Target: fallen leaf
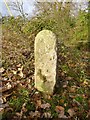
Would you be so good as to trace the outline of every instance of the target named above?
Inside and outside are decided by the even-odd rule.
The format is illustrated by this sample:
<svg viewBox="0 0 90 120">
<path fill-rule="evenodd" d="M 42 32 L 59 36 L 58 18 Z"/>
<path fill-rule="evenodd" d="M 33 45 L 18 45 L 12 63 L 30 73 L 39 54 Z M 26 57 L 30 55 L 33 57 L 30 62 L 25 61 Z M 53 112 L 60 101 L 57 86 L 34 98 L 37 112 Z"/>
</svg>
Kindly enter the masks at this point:
<svg viewBox="0 0 90 120">
<path fill-rule="evenodd" d="M 21 118 L 22 116 L 22 114 L 18 112 L 16 112 L 16 115 Z"/>
<path fill-rule="evenodd" d="M 2 66 L 0 69 L 0 73 L 3 73 L 5 70 Z"/>
<path fill-rule="evenodd" d="M 64 107 L 60 106 L 56 106 L 56 109 L 55 109 L 58 114 L 58 118 L 67 118 L 67 116 L 63 114 L 66 113 L 64 111 Z"/>
<path fill-rule="evenodd" d="M 60 113 L 58 116 L 58 118 L 67 118 L 65 119 L 69 118 L 65 115 Z"/>
<path fill-rule="evenodd" d="M 71 118 L 72 117 L 75 115 L 75 112 L 73 108 L 69 108 L 71 109 L 68 109 L 67 113 L 68 112 Z"/>
<path fill-rule="evenodd" d="M 19 67 L 22 66 L 20 65 L 22 64 L 19 64 L 15 66 Z"/>
<path fill-rule="evenodd" d="M 72 86 L 73 87 L 70 87 L 69 91 L 74 93 L 75 91 L 76 93 L 76 88 Z"/>
<path fill-rule="evenodd" d="M 9 79 L 5 77 L 4 76 L 3 81 L 7 81 Z"/>
<path fill-rule="evenodd" d="M 14 108 L 7 108 L 6 107 L 5 112 L 10 112 L 11 111 L 12 113 L 13 109 Z"/>
<path fill-rule="evenodd" d="M 86 118 L 89 118 L 90 116 L 90 109 L 89 112 L 87 114 Z"/>
<path fill-rule="evenodd" d="M 22 79 L 24 75 L 22 71 L 23 70 L 23 66 L 20 68 L 18 68 L 19 74 L 18 74 Z"/>
<path fill-rule="evenodd" d="M 31 118 L 38 117 L 36 118 L 40 117 L 40 112 L 38 111 L 34 111 L 36 112 L 31 111 L 29 114 Z"/>
<path fill-rule="evenodd" d="M 45 112 L 44 114 L 43 112 L 43 117 L 47 118 L 51 118 L 51 113 L 49 112 Z"/>
<path fill-rule="evenodd" d="M 27 110 L 25 107 L 26 107 L 26 103 L 25 102 L 22 106 L 21 112 L 23 113 L 28 111 Z"/>
<path fill-rule="evenodd" d="M 88 82 L 85 80 L 84 79 L 83 85 L 88 85 Z"/>
<path fill-rule="evenodd" d="M 4 102 L 1 96 L 0 98 L 0 104 L 3 104 Z"/>
<path fill-rule="evenodd" d="M 61 99 L 60 102 L 62 105 L 64 103 L 64 99 Z"/>
<path fill-rule="evenodd" d="M 56 112 L 61 113 L 61 112 L 64 113 L 64 107 L 60 106 L 56 106 L 56 110 L 55 108 Z"/>
<path fill-rule="evenodd" d="M 12 71 L 15 76 L 17 73 L 17 71 L 13 70 Z"/>
<path fill-rule="evenodd" d="M 66 88 L 68 84 L 68 81 L 67 81 L 63 83 L 63 88 Z"/>
<path fill-rule="evenodd" d="M 21 73 L 18 74 L 22 79 L 23 77 L 24 76 L 22 71 L 19 72 Z"/>
<path fill-rule="evenodd" d="M 41 108 L 46 109 L 46 108 L 50 108 L 52 106 L 48 103 L 44 104 L 41 104 Z"/>
<path fill-rule="evenodd" d="M 40 107 L 41 107 L 41 100 L 37 100 L 37 106 Z"/>
<path fill-rule="evenodd" d="M 65 80 L 72 80 L 73 78 L 69 76 L 65 78 L 67 79 Z"/>
<path fill-rule="evenodd" d="M 23 66 L 20 68 L 18 68 L 18 71 L 22 71 L 23 70 Z"/>
<path fill-rule="evenodd" d="M 4 112 L 4 108 L 0 108 L 0 117 Z"/>
<path fill-rule="evenodd" d="M 6 101 L 6 97 L 3 97 L 3 103 L 6 103 L 7 99 Z"/>
<path fill-rule="evenodd" d="M 8 90 L 9 89 L 12 87 L 10 83 L 8 82 L 6 85 Z"/>
<path fill-rule="evenodd" d="M 67 105 L 67 103 L 64 103 L 65 108 Z"/>
</svg>

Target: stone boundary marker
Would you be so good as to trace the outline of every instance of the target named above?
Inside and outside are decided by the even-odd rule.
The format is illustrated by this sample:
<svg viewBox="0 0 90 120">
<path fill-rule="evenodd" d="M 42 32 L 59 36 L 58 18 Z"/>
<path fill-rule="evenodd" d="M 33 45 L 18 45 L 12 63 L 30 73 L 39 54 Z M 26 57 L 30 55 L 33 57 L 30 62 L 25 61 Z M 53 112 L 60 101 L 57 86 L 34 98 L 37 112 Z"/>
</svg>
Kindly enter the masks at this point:
<svg viewBox="0 0 90 120">
<path fill-rule="evenodd" d="M 52 31 L 48 30 L 43 30 L 39 32 L 35 38 L 35 52 L 34 50 L 35 54 L 35 87 L 40 91 L 44 93 L 51 94 L 53 94 L 54 89 L 56 82 L 56 75 L 57 77 L 56 73 L 57 69 L 56 71 L 57 67 L 57 51 L 56 42 L 57 42 L 55 34 Z"/>
</svg>

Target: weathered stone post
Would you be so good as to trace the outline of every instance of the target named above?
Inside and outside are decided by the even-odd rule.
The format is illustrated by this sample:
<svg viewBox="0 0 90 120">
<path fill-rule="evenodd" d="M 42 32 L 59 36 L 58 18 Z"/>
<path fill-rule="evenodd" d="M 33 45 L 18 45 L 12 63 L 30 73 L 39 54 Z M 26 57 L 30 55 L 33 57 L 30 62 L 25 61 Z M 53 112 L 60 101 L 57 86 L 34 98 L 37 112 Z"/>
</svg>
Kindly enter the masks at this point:
<svg viewBox="0 0 90 120">
<path fill-rule="evenodd" d="M 57 61 L 57 52 L 56 41 L 56 37 L 54 33 L 52 31 L 48 30 L 42 30 L 42 31 L 38 33 L 35 39 L 35 86 L 38 90 L 48 94 L 52 94 L 54 89 L 54 87 L 56 83 L 56 77 Z"/>
</svg>

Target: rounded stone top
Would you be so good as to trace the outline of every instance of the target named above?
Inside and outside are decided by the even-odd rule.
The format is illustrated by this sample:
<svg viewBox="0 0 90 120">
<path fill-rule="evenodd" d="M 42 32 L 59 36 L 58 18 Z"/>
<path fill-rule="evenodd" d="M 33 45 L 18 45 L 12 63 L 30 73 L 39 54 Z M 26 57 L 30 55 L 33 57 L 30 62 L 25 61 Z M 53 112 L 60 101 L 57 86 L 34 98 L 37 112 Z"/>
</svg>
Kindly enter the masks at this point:
<svg viewBox="0 0 90 120">
<path fill-rule="evenodd" d="M 46 48 L 49 49 L 54 45 L 56 44 L 56 37 L 54 33 L 52 31 L 48 30 L 43 30 L 41 31 L 36 35 L 35 40 L 35 46 L 39 46 L 34 48 L 42 48 L 42 49 Z M 43 47 L 44 47 L 45 48 L 43 48 Z"/>
<path fill-rule="evenodd" d="M 46 39 L 44 40 L 48 39 L 52 39 L 53 40 L 54 39 L 55 41 L 56 37 L 55 34 L 50 30 L 43 30 L 41 31 L 36 35 L 35 40 L 40 39 L 38 38 Z"/>
<path fill-rule="evenodd" d="M 41 30 L 37 35 L 42 34 L 54 34 L 51 30 L 43 29 L 45 30 Z"/>
</svg>

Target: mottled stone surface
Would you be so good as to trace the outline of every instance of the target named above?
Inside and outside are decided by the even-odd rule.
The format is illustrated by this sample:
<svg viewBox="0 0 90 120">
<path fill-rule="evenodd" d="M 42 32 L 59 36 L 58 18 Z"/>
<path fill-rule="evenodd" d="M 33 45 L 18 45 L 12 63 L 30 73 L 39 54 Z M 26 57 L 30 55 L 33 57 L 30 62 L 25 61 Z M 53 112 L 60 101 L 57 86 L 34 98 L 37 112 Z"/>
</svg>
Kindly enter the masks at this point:
<svg viewBox="0 0 90 120">
<path fill-rule="evenodd" d="M 42 30 L 42 31 L 38 33 L 35 39 L 35 86 L 38 90 L 43 92 L 45 93 L 52 94 L 53 92 L 56 81 L 56 75 L 57 59 L 57 52 L 56 41 L 56 37 L 54 33 L 52 31 L 48 30 Z"/>
</svg>

